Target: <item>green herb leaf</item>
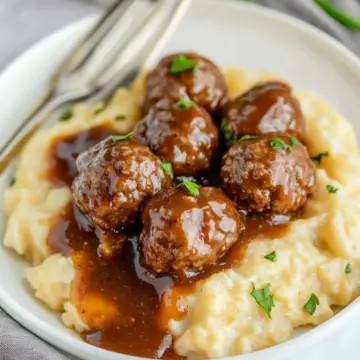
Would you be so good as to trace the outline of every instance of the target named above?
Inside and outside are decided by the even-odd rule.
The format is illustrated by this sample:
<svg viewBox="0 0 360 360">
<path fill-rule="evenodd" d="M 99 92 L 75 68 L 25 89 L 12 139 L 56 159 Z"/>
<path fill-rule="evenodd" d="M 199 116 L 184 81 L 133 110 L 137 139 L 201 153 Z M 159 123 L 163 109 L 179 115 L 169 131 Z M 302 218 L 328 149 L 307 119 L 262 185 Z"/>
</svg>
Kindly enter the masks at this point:
<svg viewBox="0 0 360 360">
<path fill-rule="evenodd" d="M 255 290 L 255 286 L 253 282 L 252 283 L 253 288 L 251 294 L 251 295 L 255 300 L 258 305 L 263 309 L 270 319 L 271 319 L 271 312 L 273 307 L 275 307 L 274 300 L 273 302 L 273 297 L 270 293 L 270 284 L 268 283 L 264 289 Z"/>
<path fill-rule="evenodd" d="M 191 100 L 184 97 L 181 97 L 179 101 L 173 104 L 172 107 L 176 109 L 188 109 L 193 107 L 194 106 L 192 101 Z"/>
<path fill-rule="evenodd" d="M 70 119 L 71 117 L 72 119 L 73 114 L 73 110 L 70 108 L 69 108 L 65 110 L 61 115 L 59 119 L 61 121 L 66 121 Z"/>
<path fill-rule="evenodd" d="M 351 267 L 350 263 L 348 263 L 345 268 L 345 272 L 346 274 L 350 274 L 351 272 Z"/>
<path fill-rule="evenodd" d="M 270 253 L 263 257 L 266 259 L 270 261 L 275 262 L 277 261 L 277 256 L 276 251 L 274 251 Z"/>
<path fill-rule="evenodd" d="M 190 194 L 196 196 L 197 196 L 200 194 L 199 190 L 200 186 L 197 184 L 191 181 L 184 181 L 182 182 L 175 187 L 177 188 L 182 187 L 186 187 Z"/>
<path fill-rule="evenodd" d="M 13 176 L 9 183 L 9 187 L 10 187 L 14 186 L 16 182 L 16 178 L 14 177 Z"/>
<path fill-rule="evenodd" d="M 321 304 L 320 303 L 318 298 L 313 292 L 312 294 L 307 302 L 304 306 L 305 309 L 308 313 L 312 315 L 315 313 L 317 305 Z"/>
<path fill-rule="evenodd" d="M 126 116 L 124 115 L 118 115 L 114 118 L 118 121 L 121 121 L 126 119 Z"/>
<path fill-rule="evenodd" d="M 327 186 L 326 184 L 326 188 L 329 194 L 330 193 L 338 193 L 336 192 L 340 189 L 330 184 L 328 184 Z"/>
<path fill-rule="evenodd" d="M 221 130 L 223 134 L 227 146 L 229 147 L 233 145 L 237 142 L 237 139 L 235 135 L 229 128 L 228 124 L 224 121 L 222 121 L 221 126 Z"/>
<path fill-rule="evenodd" d="M 105 108 L 105 103 L 103 102 L 101 102 L 97 104 L 95 109 L 94 110 L 94 114 L 96 115 L 102 112 Z"/>
<path fill-rule="evenodd" d="M 188 58 L 184 55 L 180 55 L 180 56 L 174 58 L 171 65 L 171 73 L 176 74 L 190 69 L 194 69 L 193 70 L 195 74 L 199 70 L 199 66 L 197 62 Z"/>
<path fill-rule="evenodd" d="M 294 137 L 290 137 L 290 141 L 293 147 L 297 146 L 299 145 L 299 141 Z"/>
<path fill-rule="evenodd" d="M 113 137 L 111 138 L 113 142 L 116 142 L 130 139 L 133 135 L 135 133 L 131 132 L 126 135 L 115 136 L 111 136 Z"/>
<path fill-rule="evenodd" d="M 161 165 L 161 168 L 168 174 L 171 179 L 175 178 L 174 177 L 173 171 L 171 163 L 164 161 L 163 161 Z"/>
<path fill-rule="evenodd" d="M 318 155 L 311 157 L 311 159 L 317 162 L 319 163 L 317 164 L 320 164 L 322 159 L 322 157 L 327 157 L 329 156 L 329 152 L 327 151 L 325 152 L 319 153 Z"/>
<path fill-rule="evenodd" d="M 271 140 L 270 145 L 272 148 L 287 149 L 291 149 L 291 147 L 282 140 L 279 138 L 273 138 L 275 139 Z"/>
<path fill-rule="evenodd" d="M 350 29 L 356 30 L 360 31 L 360 20 L 353 17 L 347 13 L 339 9 L 333 5 L 327 0 L 314 0 L 315 3 L 320 7 L 330 16 L 337 21 L 342 24 L 346 27 Z"/>
<path fill-rule="evenodd" d="M 258 137 L 259 136 L 245 135 L 243 136 L 238 140 L 241 141 L 249 141 L 256 140 Z"/>
</svg>

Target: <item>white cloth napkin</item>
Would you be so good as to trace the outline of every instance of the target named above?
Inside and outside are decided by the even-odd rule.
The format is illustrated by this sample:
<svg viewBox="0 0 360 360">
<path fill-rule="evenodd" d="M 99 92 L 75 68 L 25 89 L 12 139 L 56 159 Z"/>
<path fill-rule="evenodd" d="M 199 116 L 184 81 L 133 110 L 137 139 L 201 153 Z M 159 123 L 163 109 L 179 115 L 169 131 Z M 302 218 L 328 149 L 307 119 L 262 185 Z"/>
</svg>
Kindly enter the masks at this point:
<svg viewBox="0 0 360 360">
<path fill-rule="evenodd" d="M 81 17 L 100 10 L 112 0 L 1 0 L 0 11 L 0 47 L 1 51 L 0 64 L 0 70 L 12 59 L 38 39 L 60 27 Z M 64 354 L 29 332 L 0 309 L 0 360 L 68 360 L 74 358 Z M 312 0 L 256 0 L 259 4 L 279 10 L 309 22 L 332 35 L 355 52 L 360 55 L 360 32 L 350 31 L 324 13 Z M 360 19 L 360 2 L 355 0 L 332 0 L 334 4 Z"/>
</svg>

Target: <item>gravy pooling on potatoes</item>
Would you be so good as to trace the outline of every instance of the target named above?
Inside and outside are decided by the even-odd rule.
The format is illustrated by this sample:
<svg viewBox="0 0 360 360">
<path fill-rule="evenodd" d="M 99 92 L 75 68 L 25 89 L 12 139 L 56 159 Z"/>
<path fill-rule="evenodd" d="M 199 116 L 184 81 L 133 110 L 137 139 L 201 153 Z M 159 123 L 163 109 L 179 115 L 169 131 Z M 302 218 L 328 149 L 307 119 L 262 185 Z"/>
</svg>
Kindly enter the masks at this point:
<svg viewBox="0 0 360 360">
<path fill-rule="evenodd" d="M 157 275 L 141 266 L 138 239 L 142 226 L 140 221 L 126 232 L 127 239 L 121 252 L 111 259 L 101 257 L 98 253 L 99 241 L 93 225 L 79 210 L 74 204 L 69 204 L 60 217 L 55 219 L 48 238 L 48 244 L 53 251 L 72 257 L 76 273 L 71 296 L 71 300 L 75 305 L 82 320 L 92 329 L 82 335 L 85 341 L 96 346 L 122 353 L 138 356 L 169 359 L 177 359 L 182 358 L 173 351 L 173 338 L 165 328 L 170 318 L 178 319 L 187 314 L 181 299 L 192 292 L 196 282 L 218 272 L 235 266 L 241 260 L 247 245 L 251 239 L 262 237 L 281 237 L 288 231 L 288 217 L 262 217 L 254 215 L 247 217 L 241 215 L 245 225 L 245 230 L 238 241 L 225 256 L 201 272 L 186 271 L 178 274 L 172 273 L 165 276 Z M 48 177 L 56 184 L 71 186 L 72 180 L 76 173 L 75 161 L 78 155 L 114 132 L 111 128 L 103 126 L 92 128 L 77 134 L 57 139 L 50 149 L 49 156 L 52 166 Z M 209 185 L 218 186 L 218 180 L 210 176 L 202 176 L 201 181 Z M 218 166 L 212 170 L 219 172 Z"/>
</svg>

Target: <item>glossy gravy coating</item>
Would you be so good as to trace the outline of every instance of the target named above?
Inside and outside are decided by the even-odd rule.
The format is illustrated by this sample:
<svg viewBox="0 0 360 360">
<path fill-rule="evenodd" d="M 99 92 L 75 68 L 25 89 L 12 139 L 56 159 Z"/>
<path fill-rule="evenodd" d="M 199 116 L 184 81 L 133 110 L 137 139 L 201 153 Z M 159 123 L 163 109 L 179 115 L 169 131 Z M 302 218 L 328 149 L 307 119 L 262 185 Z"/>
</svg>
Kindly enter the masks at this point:
<svg viewBox="0 0 360 360">
<path fill-rule="evenodd" d="M 138 236 L 141 230 L 141 222 L 126 231 L 128 240 L 122 250 L 113 259 L 106 259 L 99 256 L 97 250 L 99 242 L 93 225 L 73 204 L 69 204 L 63 211 L 60 217 L 55 219 L 48 238 L 48 244 L 52 251 L 72 257 L 75 269 L 75 279 L 72 287 L 71 300 L 75 305 L 82 320 L 93 330 L 82 334 L 84 340 L 93 345 L 110 350 L 136 356 L 167 359 L 182 359 L 173 351 L 173 339 L 166 327 L 169 319 L 181 319 L 186 313 L 186 307 L 183 298 L 194 290 L 196 282 L 222 270 L 236 266 L 244 255 L 247 245 L 252 239 L 264 236 L 272 238 L 283 236 L 288 230 L 287 218 L 276 219 L 242 215 L 246 229 L 239 240 L 222 259 L 200 273 L 186 272 L 162 276 L 156 275 L 142 266 L 138 246 Z M 110 135 L 117 133 L 110 128 L 102 126 L 93 128 L 83 132 L 55 140 L 48 154 L 50 167 L 48 178 L 57 186 L 70 186 L 76 173 L 75 160 L 79 154 Z M 216 186 L 219 181 L 212 175 L 219 172 L 217 168 L 211 170 L 212 176 L 207 179 L 203 177 L 200 182 Z"/>
</svg>

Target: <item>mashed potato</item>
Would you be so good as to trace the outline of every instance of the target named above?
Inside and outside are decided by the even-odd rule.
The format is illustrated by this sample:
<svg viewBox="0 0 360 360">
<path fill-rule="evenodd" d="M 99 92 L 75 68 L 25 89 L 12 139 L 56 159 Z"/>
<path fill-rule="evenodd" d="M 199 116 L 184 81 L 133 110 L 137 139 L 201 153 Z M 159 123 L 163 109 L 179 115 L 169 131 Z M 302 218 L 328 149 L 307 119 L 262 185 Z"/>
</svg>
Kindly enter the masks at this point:
<svg viewBox="0 0 360 360">
<path fill-rule="evenodd" d="M 284 237 L 272 240 L 264 239 L 253 241 L 249 246 L 239 267 L 219 273 L 197 284 L 196 291 L 186 298 L 188 308 L 187 317 L 180 321 L 171 320 L 169 326 L 176 339 L 175 348 L 179 354 L 192 358 L 212 358 L 229 356 L 261 349 L 289 339 L 297 327 L 310 324 L 317 325 L 331 317 L 335 306 L 346 306 L 360 294 L 360 157 L 351 125 L 314 93 L 307 91 L 297 91 L 296 95 L 300 101 L 307 123 L 307 144 L 311 157 L 327 151 L 329 156 L 323 158 L 317 170 L 317 190 L 305 207 L 304 218 L 293 222 L 290 230 Z M 98 114 L 94 114 L 96 108 L 78 104 L 72 119 L 37 133 L 29 142 L 22 153 L 17 170 L 15 186 L 5 191 L 6 209 L 9 219 L 4 243 L 29 260 L 34 266 L 27 271 L 26 276 L 37 296 L 50 308 L 62 312 L 64 324 L 80 332 L 87 329 L 70 300 L 70 289 L 74 274 L 72 262 L 60 254 L 50 255 L 46 244 L 46 240 L 52 218 L 57 215 L 70 199 L 69 188 L 56 189 L 44 178 L 46 150 L 53 139 L 61 135 L 72 134 L 95 125 L 110 123 L 124 132 L 131 130 L 139 117 L 143 82 L 140 78 L 131 90 L 120 89 L 106 109 Z M 225 73 L 229 87 L 230 95 L 236 95 L 246 90 L 258 82 L 277 78 L 269 72 L 228 69 Z M 269 318 L 251 295 L 253 282 L 257 290 L 269 284 L 275 305 Z M 312 293 L 316 294 L 320 302 L 313 316 L 303 309 Z M 277 262 L 270 262 L 263 257 L 273 251 L 277 252 Z M 329 193 L 326 185 L 333 185 L 338 189 L 336 193 Z M 125 115 L 126 120 L 116 121 L 118 114 Z M 344 272 L 349 263 L 352 269 L 351 273 Z"/>
</svg>

